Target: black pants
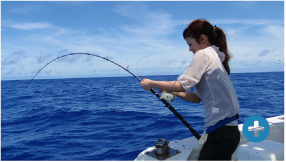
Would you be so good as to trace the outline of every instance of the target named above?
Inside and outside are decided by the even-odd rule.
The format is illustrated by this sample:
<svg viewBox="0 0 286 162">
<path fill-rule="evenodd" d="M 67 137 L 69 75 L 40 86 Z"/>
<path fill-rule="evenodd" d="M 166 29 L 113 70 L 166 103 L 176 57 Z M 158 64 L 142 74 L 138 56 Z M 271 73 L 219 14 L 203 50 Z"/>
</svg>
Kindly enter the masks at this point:
<svg viewBox="0 0 286 162">
<path fill-rule="evenodd" d="M 207 140 L 202 147 L 198 161 L 199 160 L 231 160 L 231 157 L 234 152 L 239 144 L 240 140 L 240 133 L 238 127 L 239 126 L 224 126 L 208 134 Z"/>
</svg>

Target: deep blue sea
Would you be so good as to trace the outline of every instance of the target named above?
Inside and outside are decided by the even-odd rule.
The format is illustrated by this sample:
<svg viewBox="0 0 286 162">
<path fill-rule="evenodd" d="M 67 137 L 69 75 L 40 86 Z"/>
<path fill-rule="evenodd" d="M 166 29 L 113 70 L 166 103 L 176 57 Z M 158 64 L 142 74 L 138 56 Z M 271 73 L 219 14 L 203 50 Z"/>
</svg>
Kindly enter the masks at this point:
<svg viewBox="0 0 286 162">
<path fill-rule="evenodd" d="M 157 139 L 162 138 L 169 140 L 179 140 L 193 136 L 189 130 L 180 122 L 158 98 L 149 91 L 145 91 L 141 88 L 140 83 L 134 76 L 125 77 L 88 78 L 76 79 L 34 80 L 27 89 L 30 80 L 9 81 L 1 81 L 1 160 L 8 160 L 122 160 L 134 160 L 140 152 L 148 147 L 153 146 Z M 250 115 L 261 115 L 265 118 L 284 114 L 284 72 L 272 72 L 268 73 L 234 73 L 230 75 L 240 103 L 240 115 L 239 124 L 243 123 Z M 200 135 L 204 130 L 204 109 L 202 104 L 196 104 L 185 101 L 176 97 L 171 104 Z M 179 76 L 146 76 L 146 78 L 169 81 L 176 80 Z"/>
</svg>

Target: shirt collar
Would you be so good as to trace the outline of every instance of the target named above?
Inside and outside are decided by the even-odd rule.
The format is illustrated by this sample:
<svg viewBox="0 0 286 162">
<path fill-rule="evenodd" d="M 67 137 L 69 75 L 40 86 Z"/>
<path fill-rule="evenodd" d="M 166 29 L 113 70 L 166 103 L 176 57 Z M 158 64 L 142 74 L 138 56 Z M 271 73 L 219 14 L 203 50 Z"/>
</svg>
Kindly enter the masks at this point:
<svg viewBox="0 0 286 162">
<path fill-rule="evenodd" d="M 214 48 L 219 57 L 221 62 L 223 62 L 225 58 L 225 54 L 223 52 L 219 51 L 219 47 L 218 47 L 214 45 L 210 46 L 213 48 Z"/>
</svg>

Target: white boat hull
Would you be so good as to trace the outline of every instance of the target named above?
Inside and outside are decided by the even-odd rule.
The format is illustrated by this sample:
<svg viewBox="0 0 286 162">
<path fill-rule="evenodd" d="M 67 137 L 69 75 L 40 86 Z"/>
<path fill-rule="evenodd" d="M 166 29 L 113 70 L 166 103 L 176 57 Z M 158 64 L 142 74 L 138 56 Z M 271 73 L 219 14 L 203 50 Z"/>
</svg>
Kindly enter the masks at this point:
<svg viewBox="0 0 286 162">
<path fill-rule="evenodd" d="M 240 124 L 239 127 L 241 137 L 239 145 L 237 149 L 232 156 L 232 160 L 244 160 L 242 161 L 251 160 L 265 160 L 269 161 L 284 160 L 284 115 L 280 116 L 266 118 L 270 126 L 270 132 L 268 136 L 264 141 L 257 143 L 253 143 L 245 138 L 242 130 L 243 124 Z M 182 140 L 175 140 L 169 142 L 169 147 L 179 151 L 180 153 L 166 159 L 166 161 L 191 160 L 198 160 L 199 154 L 201 147 L 198 140 L 194 137 L 190 137 Z M 154 161 L 158 160 L 162 161 L 162 160 L 154 158 L 148 155 L 148 152 L 155 149 L 154 146 L 146 149 L 139 154 L 135 161 Z M 256 135 L 262 128 L 258 126 L 253 129 Z"/>
</svg>

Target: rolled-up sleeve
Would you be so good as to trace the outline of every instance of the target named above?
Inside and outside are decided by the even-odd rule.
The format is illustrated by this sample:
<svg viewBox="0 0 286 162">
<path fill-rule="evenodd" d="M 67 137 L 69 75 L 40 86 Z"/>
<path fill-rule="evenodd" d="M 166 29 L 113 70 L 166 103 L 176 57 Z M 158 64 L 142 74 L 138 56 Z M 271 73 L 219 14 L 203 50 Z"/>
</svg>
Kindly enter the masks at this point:
<svg viewBox="0 0 286 162">
<path fill-rule="evenodd" d="M 191 89 L 193 87 L 198 83 L 200 82 L 201 78 L 206 71 L 210 63 L 210 58 L 208 54 L 206 52 L 202 51 L 199 51 L 195 53 L 195 54 L 192 61 L 189 66 L 183 74 L 178 77 L 178 80 L 185 90 L 185 92 L 189 92 Z"/>
</svg>

